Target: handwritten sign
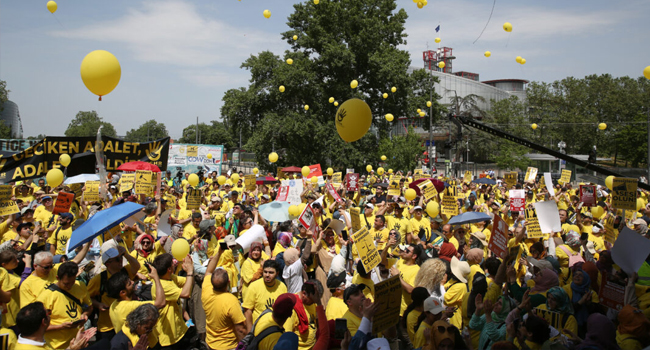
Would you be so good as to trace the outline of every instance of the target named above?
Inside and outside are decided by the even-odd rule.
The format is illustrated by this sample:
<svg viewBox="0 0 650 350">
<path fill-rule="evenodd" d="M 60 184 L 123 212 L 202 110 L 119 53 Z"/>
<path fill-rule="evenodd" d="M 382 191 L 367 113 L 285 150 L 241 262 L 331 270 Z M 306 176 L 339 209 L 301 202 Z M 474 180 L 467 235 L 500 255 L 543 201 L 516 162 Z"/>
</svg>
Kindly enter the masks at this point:
<svg viewBox="0 0 650 350">
<path fill-rule="evenodd" d="M 53 214 L 65 213 L 70 211 L 71 205 L 74 200 L 74 194 L 65 192 L 59 192 L 55 202 L 53 210 Z"/>
<path fill-rule="evenodd" d="M 119 184 L 119 189 L 120 193 L 132 190 L 134 186 L 135 180 L 135 173 L 129 173 L 127 174 L 123 174 L 120 179 Z"/>
<path fill-rule="evenodd" d="M 399 317 L 402 290 L 399 276 L 394 276 L 375 285 L 375 302 L 378 306 L 372 322 L 373 326 L 372 334 L 376 334 L 387 329 L 397 324 Z"/>
<path fill-rule="evenodd" d="M 613 179 L 612 204 L 614 208 L 621 209 L 636 211 L 636 202 L 637 180 L 633 178 L 627 178 L 616 177 Z"/>
<path fill-rule="evenodd" d="M 360 209 L 356 207 L 352 207 L 349 211 L 350 213 L 350 217 L 352 228 L 355 232 L 360 230 L 362 226 L 361 227 L 360 213 Z"/>
<path fill-rule="evenodd" d="M 96 202 L 100 200 L 99 195 L 99 193 L 100 181 L 86 181 L 85 186 L 84 196 L 84 200 L 90 202 Z"/>
<path fill-rule="evenodd" d="M 498 257 L 504 257 L 507 251 L 508 231 L 507 225 L 503 219 L 498 215 L 495 215 L 493 220 L 492 233 L 490 237 L 490 241 L 488 243 L 488 249 L 494 253 Z"/>
<path fill-rule="evenodd" d="M 187 204 L 186 206 L 187 210 L 198 209 L 200 208 L 202 193 L 201 195 L 201 190 L 192 188 L 191 187 L 188 191 L 187 200 Z"/>
<path fill-rule="evenodd" d="M 420 189 L 421 193 L 425 196 L 425 200 L 429 200 L 437 195 L 438 193 L 435 187 L 431 181 L 427 180 L 422 182 L 417 185 Z"/>
<path fill-rule="evenodd" d="M 381 258 L 377 249 L 374 243 L 373 237 L 370 234 L 367 228 L 364 226 L 358 231 L 352 235 L 355 246 L 356 246 L 359 257 L 366 271 L 370 271 L 376 267 L 381 262 Z"/>
<path fill-rule="evenodd" d="M 537 239 L 545 237 L 541 229 L 537 215 L 536 210 L 531 208 L 532 209 L 525 209 L 525 217 L 526 221 L 527 237 L 530 239 Z"/>
<path fill-rule="evenodd" d="M 510 211 L 516 212 L 520 212 L 524 210 L 525 208 L 526 201 L 525 200 L 525 191 L 520 189 L 516 190 L 511 190 L 509 191 L 510 203 Z"/>
<path fill-rule="evenodd" d="M 0 215 L 8 215 L 20 212 L 20 210 L 14 200 L 12 200 L 13 192 L 13 187 L 10 185 L 0 185 Z"/>
<path fill-rule="evenodd" d="M 294 205 L 298 205 L 302 203 L 301 194 L 303 191 L 303 184 L 302 180 L 298 179 L 299 180 L 294 179 L 290 180 L 284 180 L 280 183 L 284 186 L 289 187 L 288 193 L 286 201 Z"/>
<path fill-rule="evenodd" d="M 559 178 L 558 183 L 562 184 L 566 184 L 570 182 L 571 179 L 572 171 L 564 169 L 563 168 L 560 179 Z"/>
</svg>

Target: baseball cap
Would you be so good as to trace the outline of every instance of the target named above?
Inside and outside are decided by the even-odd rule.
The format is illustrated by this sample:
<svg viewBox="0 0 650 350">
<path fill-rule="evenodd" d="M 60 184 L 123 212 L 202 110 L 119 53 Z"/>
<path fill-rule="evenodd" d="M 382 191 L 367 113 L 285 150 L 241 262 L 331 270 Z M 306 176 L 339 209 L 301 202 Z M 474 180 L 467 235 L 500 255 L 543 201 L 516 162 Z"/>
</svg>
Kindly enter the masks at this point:
<svg viewBox="0 0 650 350">
<path fill-rule="evenodd" d="M 443 223 L 443 220 L 439 215 L 435 217 L 430 217 L 430 221 L 434 222 Z"/>
<path fill-rule="evenodd" d="M 424 311 L 427 311 L 435 315 L 437 315 L 443 311 L 445 310 L 445 308 L 440 301 L 435 297 L 431 296 L 424 300 L 423 307 Z"/>
<path fill-rule="evenodd" d="M 365 206 L 370 208 L 373 209 L 374 209 L 374 205 L 371 203 L 367 203 Z"/>
<path fill-rule="evenodd" d="M 634 225 L 647 225 L 647 223 L 644 219 L 638 218 L 640 219 L 636 219 L 631 223 Z"/>
<path fill-rule="evenodd" d="M 35 210 L 28 207 L 24 207 L 21 211 L 21 213 L 20 211 L 21 215 L 25 215 L 27 211 L 31 211 L 33 213 L 34 211 Z"/>
<path fill-rule="evenodd" d="M 52 197 L 50 196 L 43 196 L 42 199 L 44 201 L 48 199 L 50 199 L 51 201 Z"/>
<path fill-rule="evenodd" d="M 234 235 L 228 235 L 224 237 L 224 242 L 227 243 L 228 247 L 236 246 L 237 245 L 236 240 Z M 214 222 L 216 220 L 210 220 Z"/>
<path fill-rule="evenodd" d="M 17 228 L 16 229 L 17 232 L 19 232 L 25 227 L 31 227 L 34 225 L 30 222 L 24 222 L 20 224 L 19 224 Z"/>
<path fill-rule="evenodd" d="M 119 256 L 119 251 L 115 248 L 111 248 L 107 250 L 102 254 L 102 262 L 105 263 L 109 260 L 111 259 Z"/>
<path fill-rule="evenodd" d="M 202 220 L 199 225 L 199 230 L 202 231 L 206 231 L 211 227 L 215 225 L 216 221 L 217 220 L 211 219 L 213 220 Z"/>
<path fill-rule="evenodd" d="M 270 196 L 266 194 L 263 194 L 261 197 L 261 198 L 266 200 L 270 200 Z"/>
<path fill-rule="evenodd" d="M 352 296 L 358 293 L 358 292 L 362 292 L 366 287 L 366 285 L 364 284 L 352 284 L 347 288 L 345 289 L 343 297 L 344 303 Z"/>
<path fill-rule="evenodd" d="M 328 277 L 327 282 L 327 286 L 329 289 L 333 289 L 346 286 L 345 285 L 346 277 L 346 273 L 347 272 L 343 271 L 337 274 L 333 273 Z"/>
<path fill-rule="evenodd" d="M 61 218 L 70 219 L 74 219 L 74 218 L 73 214 L 66 212 L 59 214 Z"/>
</svg>

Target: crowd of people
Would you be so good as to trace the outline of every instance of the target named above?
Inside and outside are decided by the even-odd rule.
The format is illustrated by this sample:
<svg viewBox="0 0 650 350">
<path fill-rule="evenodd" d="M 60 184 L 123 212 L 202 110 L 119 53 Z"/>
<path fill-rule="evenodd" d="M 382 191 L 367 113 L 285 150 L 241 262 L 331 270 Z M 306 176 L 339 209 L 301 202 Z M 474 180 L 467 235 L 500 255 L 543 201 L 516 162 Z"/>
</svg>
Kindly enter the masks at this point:
<svg viewBox="0 0 650 350">
<path fill-rule="evenodd" d="M 445 190 L 428 199 L 422 194 L 409 201 L 404 195 L 415 178 L 412 172 L 361 176 L 357 191 L 347 191 L 346 184 L 335 184 L 339 201 L 321 184 L 305 181 L 300 201 L 314 212 L 310 223 L 301 223 L 296 217 L 277 223 L 263 217 L 261 207 L 276 200 L 281 186 L 280 182 L 244 187 L 242 173 L 230 173 L 220 180 L 215 171 L 200 179 L 201 208 L 188 210 L 189 176 L 177 184 L 167 171 L 159 191 L 149 198 L 132 190 L 120 192 L 120 174 L 108 174 L 106 198 L 91 203 L 82 195 L 75 199 L 68 213 L 53 214 L 54 202 L 62 192 L 75 193 L 69 186 L 49 187 L 43 179 L 12 184 L 20 212 L 5 216 L 0 224 L 0 302 L 3 308 L 0 336 L 7 349 L 249 349 L 351 349 L 642 349 L 650 344 L 650 254 L 637 273 L 628 274 L 619 267 L 610 254 L 616 237 L 626 226 L 649 240 L 650 194 L 639 189 L 637 195 L 642 205 L 632 216 L 612 206 L 612 196 L 606 188 L 597 186 L 597 207 L 584 206 L 572 184 L 543 184 L 535 180 L 509 185 L 493 172 L 487 174 L 496 184 L 488 185 L 433 174 L 434 178 L 455 188 L 458 213 L 474 212 L 487 214 L 485 221 L 454 225 L 442 210 L 428 210 L 430 201 L 442 203 Z M 98 212 L 128 202 L 142 203 L 143 219 L 121 223 L 114 229 L 73 250 L 67 246 L 76 229 Z M 510 189 L 525 189 L 527 209 L 540 201 L 555 201 L 563 230 L 530 239 L 525 213 L 510 210 Z M 402 287 L 399 315 L 388 328 L 373 331 L 373 318 L 380 310 L 374 286 L 394 276 Z M 350 211 L 360 209 L 360 222 L 373 238 L 382 260 L 377 267 L 367 271 L 352 238 L 354 231 Z M 498 255 L 488 248 L 497 215 L 508 227 L 507 253 Z M 621 297 L 617 307 L 603 305 L 603 285 L 617 286 Z M 186 240 L 191 248 L 189 255 L 177 260 L 172 253 L 175 241 Z M 254 231 L 264 233 L 244 247 L 239 239 Z M 394 175 L 400 175 L 396 195 L 388 195 L 388 187 Z M 613 218 L 613 233 L 606 239 L 606 223 Z M 332 184 L 332 176 L 324 176 L 325 184 Z M 552 197 L 547 186 L 556 188 Z"/>
</svg>

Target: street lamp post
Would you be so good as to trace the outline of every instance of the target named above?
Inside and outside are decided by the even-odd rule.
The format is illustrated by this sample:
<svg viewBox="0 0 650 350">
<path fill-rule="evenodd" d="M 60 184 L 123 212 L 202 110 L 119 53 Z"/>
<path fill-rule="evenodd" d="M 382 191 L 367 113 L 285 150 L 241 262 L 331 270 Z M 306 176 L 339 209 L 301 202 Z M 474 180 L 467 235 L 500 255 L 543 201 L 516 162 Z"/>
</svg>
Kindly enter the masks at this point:
<svg viewBox="0 0 650 350">
<path fill-rule="evenodd" d="M 559 152 L 561 153 L 565 153 L 566 144 L 564 141 L 560 141 L 558 144 Z M 562 160 L 560 159 L 559 158 L 558 171 L 561 172 L 561 168 Z"/>
</svg>

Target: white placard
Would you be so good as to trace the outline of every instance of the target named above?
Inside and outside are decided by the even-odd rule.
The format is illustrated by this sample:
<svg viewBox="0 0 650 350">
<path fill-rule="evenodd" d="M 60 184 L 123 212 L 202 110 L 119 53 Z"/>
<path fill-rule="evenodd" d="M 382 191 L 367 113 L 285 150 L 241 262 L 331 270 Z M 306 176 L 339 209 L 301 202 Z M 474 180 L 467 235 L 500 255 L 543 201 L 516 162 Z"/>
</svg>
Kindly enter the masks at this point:
<svg viewBox="0 0 650 350">
<path fill-rule="evenodd" d="M 266 235 L 264 228 L 260 225 L 253 225 L 251 228 L 244 232 L 241 236 L 236 239 L 236 243 L 244 250 L 244 253 L 248 252 L 251 244 L 256 241 L 262 241 Z"/>
<path fill-rule="evenodd" d="M 289 186 L 289 192 L 286 201 L 294 205 L 299 205 L 302 201 L 300 196 L 303 191 L 303 184 L 302 179 L 293 179 L 289 180 L 284 180 L 281 182 L 282 186 Z"/>
<path fill-rule="evenodd" d="M 170 236 L 171 234 L 171 226 L 169 223 L 169 218 L 172 212 L 172 209 L 167 209 L 162 213 L 160 218 L 159 221 L 157 229 L 157 234 L 158 238 L 165 236 Z"/>
<path fill-rule="evenodd" d="M 643 237 L 637 232 L 625 227 L 620 233 L 611 251 L 613 261 L 624 271 L 629 275 L 638 271 L 647 257 L 650 250 L 650 240 Z"/>
<path fill-rule="evenodd" d="M 555 195 L 552 179 L 551 174 L 551 173 L 546 172 L 548 173 L 544 173 L 544 178 L 546 187 L 549 193 L 553 198 Z"/>
<path fill-rule="evenodd" d="M 560 221 L 558 208 L 556 202 L 553 200 L 548 200 L 550 201 L 537 202 L 533 204 L 536 210 L 537 216 L 542 233 L 551 233 L 558 232 L 562 231 L 562 226 Z"/>
</svg>

